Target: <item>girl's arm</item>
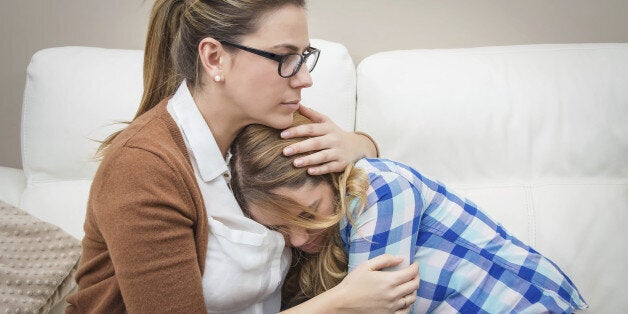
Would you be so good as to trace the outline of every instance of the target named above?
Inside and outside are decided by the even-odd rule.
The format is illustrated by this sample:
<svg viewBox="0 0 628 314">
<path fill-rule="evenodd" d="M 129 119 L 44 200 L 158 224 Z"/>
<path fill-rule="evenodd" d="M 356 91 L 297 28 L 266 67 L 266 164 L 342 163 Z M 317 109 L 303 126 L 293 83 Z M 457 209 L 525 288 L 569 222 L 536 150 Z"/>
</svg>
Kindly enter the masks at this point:
<svg viewBox="0 0 628 314">
<path fill-rule="evenodd" d="M 387 268 L 390 270 L 395 270 L 408 265 L 417 265 L 415 258 L 419 228 L 422 213 L 425 209 L 424 196 L 425 191 L 423 191 L 398 173 L 395 165 L 391 164 L 379 165 L 384 168 L 388 166 L 390 171 L 370 168 L 369 175 L 370 185 L 367 192 L 366 208 L 357 216 L 353 208 L 349 208 L 349 212 L 353 217 L 354 225 L 349 224 L 340 230 L 344 242 L 348 244 L 348 269 L 350 273 L 357 271 L 363 265 L 382 255 L 387 254 L 401 258 L 403 262 L 394 267 Z M 418 284 L 412 292 L 412 303 L 416 298 Z"/>
<path fill-rule="evenodd" d="M 364 157 L 378 157 L 378 148 L 372 138 L 366 134 L 361 132 L 347 132 L 343 130 L 328 117 L 310 108 L 300 105 L 299 112 L 314 122 L 310 124 L 297 126 L 285 130 L 281 134 L 283 138 L 287 138 L 302 137 L 306 136 L 311 138 L 289 146 L 284 150 L 284 154 L 287 156 L 305 152 L 312 152 L 311 154 L 302 157 L 295 160 L 295 166 L 300 167 L 312 166 L 307 170 L 311 174 L 320 174 L 343 171 L 347 165 Z"/>
<path fill-rule="evenodd" d="M 345 240 L 349 242 L 349 271 L 372 258 L 385 253 L 404 258 L 404 262 L 400 266 L 408 265 L 414 262 L 420 221 L 424 206 L 421 195 L 421 191 L 413 184 L 396 172 L 385 172 L 370 173 L 370 187 L 367 192 L 368 202 L 360 216 L 355 218 L 355 225 L 349 225 L 350 231 L 349 238 Z"/>
<path fill-rule="evenodd" d="M 354 270 L 337 286 L 299 305 L 282 312 L 286 314 L 293 313 L 407 313 L 415 300 L 419 282 L 418 265 L 414 264 L 396 271 L 385 272 L 380 270 L 396 266 L 403 261 L 400 258 L 385 254 L 370 260 L 362 264 Z"/>
</svg>

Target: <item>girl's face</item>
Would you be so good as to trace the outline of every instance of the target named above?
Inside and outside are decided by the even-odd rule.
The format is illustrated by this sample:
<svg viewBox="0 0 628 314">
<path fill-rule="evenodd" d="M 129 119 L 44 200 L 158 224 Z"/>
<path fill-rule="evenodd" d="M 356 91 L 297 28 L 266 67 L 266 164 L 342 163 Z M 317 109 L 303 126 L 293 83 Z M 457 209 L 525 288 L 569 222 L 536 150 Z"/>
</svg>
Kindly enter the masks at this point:
<svg viewBox="0 0 628 314">
<path fill-rule="evenodd" d="M 283 78 L 278 73 L 278 62 L 263 57 L 246 51 L 236 49 L 231 53 L 233 56 L 229 69 L 225 74 L 225 86 L 227 95 L 233 102 L 232 106 L 245 125 L 255 123 L 261 124 L 280 129 L 289 127 L 292 122 L 292 115 L 297 109 L 301 100 L 301 89 L 312 86 L 312 80 L 306 66 L 302 65 L 298 73 L 290 78 Z M 277 54 L 304 53 L 310 46 L 305 9 L 292 5 L 286 5 L 278 9 L 265 14 L 259 21 L 259 30 L 242 38 L 241 45 Z"/>
<path fill-rule="evenodd" d="M 271 217 L 267 217 L 259 207 L 252 205 L 249 209 L 250 214 L 253 219 L 273 230 L 280 232 L 284 235 L 286 246 L 298 248 L 307 253 L 317 253 L 322 250 L 326 239 L 326 233 L 322 230 L 311 230 L 300 227 L 287 224 L 279 218 Z M 292 199 L 304 207 L 308 207 L 320 215 L 332 215 L 334 212 L 334 193 L 332 187 L 326 183 L 320 183 L 315 185 L 311 183 L 307 183 L 299 188 L 279 188 L 273 191 L 273 193 Z M 297 215 L 306 218 L 312 216 L 309 213 L 296 208 L 291 210 L 291 214 Z"/>
</svg>

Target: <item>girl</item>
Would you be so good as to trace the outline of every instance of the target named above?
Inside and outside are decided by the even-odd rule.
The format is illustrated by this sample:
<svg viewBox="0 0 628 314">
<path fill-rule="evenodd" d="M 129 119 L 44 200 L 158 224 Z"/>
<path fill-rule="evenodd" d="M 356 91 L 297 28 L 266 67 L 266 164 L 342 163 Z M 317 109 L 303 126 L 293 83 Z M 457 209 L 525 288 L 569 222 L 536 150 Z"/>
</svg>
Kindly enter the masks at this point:
<svg viewBox="0 0 628 314">
<path fill-rule="evenodd" d="M 241 207 L 255 220 L 283 234 L 287 245 L 293 247 L 293 255 L 300 256 L 293 268 L 286 284 L 285 303 L 289 306 L 314 297 L 328 290 L 369 260 L 386 253 L 403 257 L 406 263 L 420 262 L 421 279 L 413 309 L 417 313 L 431 312 L 476 313 L 569 312 L 587 307 L 577 289 L 556 265 L 511 235 L 481 212 L 473 203 L 460 197 L 406 165 L 385 159 L 362 159 L 346 168 L 342 175 L 332 174 L 312 176 L 302 169 L 293 167 L 293 157 L 282 156 L 281 149 L 299 139 L 284 140 L 279 137 L 279 131 L 260 125 L 253 125 L 244 129 L 235 141 L 232 150 L 232 188 Z M 296 125 L 309 123 L 303 116 L 294 119 Z"/>
<path fill-rule="evenodd" d="M 290 258 L 290 251 L 284 249 L 283 237 L 244 217 L 228 186 L 229 171 L 225 160 L 233 140 L 243 127 L 255 123 L 283 129 L 291 125 L 293 114 L 298 110 L 318 121 L 314 128 L 315 140 L 292 145 L 294 152 L 308 152 L 315 148 L 324 150 L 300 159 L 302 166 L 319 165 L 308 169 L 314 173 L 336 171 L 363 155 L 374 155 L 375 148 L 368 138 L 357 134 L 344 132 L 323 115 L 300 107 L 301 90 L 313 85 L 309 73 L 313 70 L 320 51 L 310 46 L 303 0 L 157 0 L 151 14 L 144 59 L 144 93 L 137 115 L 126 129 L 111 136 L 100 147 L 104 157 L 92 184 L 84 227 L 83 252 L 76 278 L 80 289 L 68 298 L 68 313 L 87 312 L 188 313 L 219 312 L 274 313 L 280 310 L 280 289 Z M 412 293 L 418 284 L 416 267 L 389 274 L 377 270 L 401 262 L 389 255 L 363 268 L 360 274 L 346 280 L 335 290 L 301 306 L 303 312 L 340 310 L 347 305 L 363 311 L 372 305 L 376 311 L 391 312 L 401 310 L 403 297 Z M 378 297 L 375 288 L 368 284 L 376 279 L 393 293 Z M 288 130 L 298 136 L 303 129 Z"/>
</svg>

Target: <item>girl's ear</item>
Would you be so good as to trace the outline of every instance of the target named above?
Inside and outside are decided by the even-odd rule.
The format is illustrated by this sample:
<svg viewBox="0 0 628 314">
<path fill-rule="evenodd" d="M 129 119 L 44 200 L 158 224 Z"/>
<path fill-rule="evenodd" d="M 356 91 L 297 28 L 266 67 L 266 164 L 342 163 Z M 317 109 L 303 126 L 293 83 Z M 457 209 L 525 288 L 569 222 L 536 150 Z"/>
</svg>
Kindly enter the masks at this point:
<svg viewBox="0 0 628 314">
<path fill-rule="evenodd" d="M 199 58 L 202 65 L 205 76 L 211 80 L 218 82 L 220 82 L 224 76 L 222 58 L 225 58 L 227 55 L 224 50 L 222 44 L 218 40 L 208 37 L 201 40 L 198 47 Z"/>
</svg>

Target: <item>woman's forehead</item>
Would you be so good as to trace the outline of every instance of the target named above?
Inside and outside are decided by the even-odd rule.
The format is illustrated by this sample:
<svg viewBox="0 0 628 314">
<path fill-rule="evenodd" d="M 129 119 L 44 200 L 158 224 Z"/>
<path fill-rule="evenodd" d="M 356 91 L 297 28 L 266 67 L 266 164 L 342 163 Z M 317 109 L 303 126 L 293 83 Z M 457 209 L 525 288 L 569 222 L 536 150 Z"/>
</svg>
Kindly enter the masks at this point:
<svg viewBox="0 0 628 314">
<path fill-rule="evenodd" d="M 299 52 L 309 46 L 309 37 L 306 12 L 303 8 L 293 5 L 286 5 L 274 10 L 270 11 L 262 16 L 258 23 L 258 28 L 254 33 L 247 35 L 243 38 L 243 43 L 265 49 L 280 48 L 284 49 L 295 48 Z"/>
</svg>

